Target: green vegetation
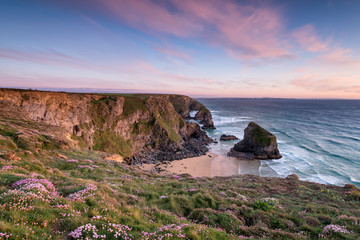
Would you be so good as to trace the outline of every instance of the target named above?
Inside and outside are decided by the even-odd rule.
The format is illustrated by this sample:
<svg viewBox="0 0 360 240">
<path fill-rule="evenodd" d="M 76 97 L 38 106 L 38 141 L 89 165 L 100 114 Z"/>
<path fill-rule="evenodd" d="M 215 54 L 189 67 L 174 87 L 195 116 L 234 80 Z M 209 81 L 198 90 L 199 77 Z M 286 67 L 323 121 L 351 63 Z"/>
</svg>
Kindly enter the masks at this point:
<svg viewBox="0 0 360 240">
<path fill-rule="evenodd" d="M 253 208 L 255 209 L 259 209 L 267 212 L 268 211 L 275 208 L 274 205 L 268 202 L 266 202 L 259 200 L 260 201 L 256 201 L 254 204 Z"/>
<path fill-rule="evenodd" d="M 144 112 L 148 111 L 148 110 L 145 105 L 145 99 L 139 96 L 135 96 L 128 97 L 128 95 L 125 99 L 123 110 L 123 117 L 127 117 L 139 110 Z"/>
<path fill-rule="evenodd" d="M 39 152 L 35 149 L 27 148 L 31 138 L 24 138 L 22 144 L 14 146 L 7 144 L 0 146 L 0 231 L 2 238 L 15 239 L 76 239 L 101 235 L 105 235 L 107 239 L 116 239 L 114 233 L 119 232 L 118 239 L 125 239 L 125 235 L 130 239 L 160 239 L 236 239 L 240 238 L 251 239 L 358 239 L 360 228 L 360 213 L 359 188 L 349 185 L 344 188 L 300 181 L 293 178 L 284 179 L 276 178 L 264 178 L 248 175 L 218 178 L 194 178 L 188 175 L 169 175 L 146 172 L 136 167 L 113 161 L 106 161 L 102 152 L 92 151 L 79 151 L 60 145 L 50 145 Z M 1 141 L 12 141 L 11 135 L 15 140 L 16 126 L 23 132 L 37 132 L 36 138 L 40 139 L 50 135 L 41 130 L 41 126 L 27 123 L 2 121 L 1 126 Z M 131 144 L 123 139 L 114 139 L 110 132 L 95 133 L 97 143 L 104 143 L 95 147 L 101 149 L 121 149 L 124 155 L 129 154 Z M 156 124 L 154 119 L 148 123 L 139 123 L 138 130 L 149 124 Z M 5 158 L 10 152 L 20 158 Z M 111 138 L 105 142 L 102 137 Z M 117 145 L 107 145 L 112 142 Z"/>
<path fill-rule="evenodd" d="M 172 175 L 147 172 L 136 166 L 130 166 L 124 163 L 104 160 L 108 154 L 96 150 L 116 151 L 125 156 L 131 156 L 132 142 L 116 136 L 111 130 L 112 125 L 94 132 L 94 151 L 75 149 L 70 140 L 61 138 L 64 134 L 60 128 L 9 117 L 0 112 L 0 239 L 94 239 L 98 238 L 109 239 L 242 239 L 359 239 L 360 225 L 360 190 L 352 185 L 340 187 L 300 181 L 295 178 L 265 178 L 249 175 L 209 178 L 195 178 L 188 175 Z M 139 121 L 130 126 L 134 134 L 139 134 L 154 126 L 161 127 L 161 132 L 175 142 L 179 140 L 171 131 L 182 122 L 178 117 L 170 118 L 160 112 L 150 116 L 150 121 Z M 94 110 L 105 110 L 94 119 L 99 126 L 104 126 L 103 118 L 109 117 L 106 108 L 100 108 L 113 103 L 112 99 L 103 99 L 93 103 Z M 137 99 L 126 103 L 139 110 L 144 106 L 141 100 Z M 72 139 L 79 140 L 80 137 L 73 135 Z M 128 108 L 127 114 L 134 110 Z"/>
<path fill-rule="evenodd" d="M 94 143 L 95 143 L 93 147 L 94 150 L 99 150 L 107 152 L 116 153 L 118 153 L 124 157 L 131 157 L 133 153 L 132 152 L 131 143 L 129 140 L 125 140 L 124 138 L 113 133 L 108 129 L 104 130 L 106 131 L 96 131 L 94 135 Z"/>
<path fill-rule="evenodd" d="M 255 139 L 256 143 L 257 143 L 262 146 L 265 146 L 270 145 L 273 140 L 276 140 L 276 137 L 272 135 L 270 135 L 268 131 L 264 129 L 255 123 L 252 122 L 248 125 L 254 127 L 253 132 Z"/>
<path fill-rule="evenodd" d="M 189 110 L 195 110 L 199 111 L 200 109 L 205 108 L 205 106 L 196 100 L 193 99 L 186 96 L 180 95 L 170 95 L 169 98 L 170 101 L 174 107 L 175 111 L 179 113 L 179 114 L 183 116 L 187 114 L 184 113 L 188 113 Z"/>
<path fill-rule="evenodd" d="M 168 239 L 181 239 L 185 237 L 192 239 L 236 239 L 240 236 L 250 239 L 317 239 L 322 233 L 333 239 L 357 239 L 360 228 L 360 202 L 349 197 L 360 189 L 352 188 L 349 192 L 344 188 L 317 184 L 289 179 L 263 178 L 249 175 L 219 178 L 193 178 L 188 175 L 175 176 L 145 172 L 136 167 L 132 167 L 122 163 L 102 160 L 102 152 L 61 151 L 69 160 L 59 158 L 54 155 L 25 158 L 19 162 L 0 159 L 0 232 L 8 235 L 12 234 L 8 239 L 42 239 L 46 238 L 63 239 L 72 236 L 81 231 L 83 237 L 87 236 L 92 237 L 94 233 L 86 231 L 84 226 L 95 226 L 97 234 L 107 235 L 107 239 L 115 239 L 112 231 L 125 232 L 134 239 L 146 239 L 145 234 L 153 234 L 155 240 L 168 233 Z M 344 227 L 345 232 L 332 232 L 324 229 L 331 225 Z"/>
<path fill-rule="evenodd" d="M 115 102 L 116 100 L 115 98 L 109 97 L 103 97 L 105 98 L 101 98 L 97 100 L 92 100 L 91 103 L 94 104 L 98 104 L 103 102 L 108 105 L 111 103 L 109 102 Z"/>
<path fill-rule="evenodd" d="M 163 119 L 159 118 L 156 121 L 162 128 L 166 130 L 168 136 L 172 141 L 177 143 L 181 141 L 182 139 L 180 135 L 174 131 L 174 130 L 173 126 L 169 125 L 169 123 L 164 121 Z"/>
</svg>

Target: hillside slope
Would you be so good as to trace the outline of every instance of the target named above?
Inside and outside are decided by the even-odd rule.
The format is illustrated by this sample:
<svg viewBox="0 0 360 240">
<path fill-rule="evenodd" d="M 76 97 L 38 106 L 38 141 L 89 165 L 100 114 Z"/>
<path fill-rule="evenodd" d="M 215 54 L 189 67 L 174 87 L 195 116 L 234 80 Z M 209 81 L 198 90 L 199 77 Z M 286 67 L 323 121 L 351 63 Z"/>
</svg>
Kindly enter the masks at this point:
<svg viewBox="0 0 360 240">
<path fill-rule="evenodd" d="M 246 175 L 230 177 L 205 178 L 195 178 L 188 175 L 170 175 L 146 172 L 135 166 L 114 160 L 106 160 L 111 154 L 107 152 L 84 148 L 80 148 L 78 142 L 71 139 L 74 133 L 64 126 L 49 125 L 42 120 L 30 119 L 27 111 L 19 111 L 25 106 L 0 102 L 0 172 L 0 239 L 169 239 L 338 239 L 360 239 L 360 190 L 352 185 L 340 187 L 301 181 L 295 176 L 284 178 L 268 178 Z"/>
<path fill-rule="evenodd" d="M 202 104 L 186 96 L 174 95 L 107 95 L 64 93 L 6 89 L 0 89 L 0 102 L 3 112 L 8 112 L 10 107 L 16 113 L 23 118 L 49 125 L 61 127 L 64 131 L 63 138 L 77 143 L 80 148 L 104 151 L 119 154 L 130 162 L 137 161 L 148 161 L 177 159 L 205 154 L 207 150 L 206 145 L 211 141 L 201 129 L 196 124 L 184 121 L 190 111 L 204 108 Z M 178 108 L 178 113 L 173 107 Z"/>
</svg>

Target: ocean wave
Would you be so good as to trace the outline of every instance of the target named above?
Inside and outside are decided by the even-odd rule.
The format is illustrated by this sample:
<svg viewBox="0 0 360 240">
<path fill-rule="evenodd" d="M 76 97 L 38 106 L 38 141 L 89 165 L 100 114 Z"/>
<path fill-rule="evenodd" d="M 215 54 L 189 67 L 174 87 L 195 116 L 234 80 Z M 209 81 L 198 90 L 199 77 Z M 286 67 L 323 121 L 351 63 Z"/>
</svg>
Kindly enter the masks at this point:
<svg viewBox="0 0 360 240">
<path fill-rule="evenodd" d="M 355 137 L 347 136 L 337 136 L 340 138 L 347 140 L 355 141 L 356 142 L 360 142 L 360 139 Z"/>
<path fill-rule="evenodd" d="M 216 126 L 221 126 L 229 124 L 237 123 L 242 122 L 246 122 L 250 120 L 250 118 L 248 117 L 215 117 L 213 119 Z"/>
<path fill-rule="evenodd" d="M 277 137 L 279 149 L 283 156 L 281 160 L 263 161 L 280 176 L 284 177 L 293 173 L 298 174 L 300 179 L 317 182 L 338 185 L 346 183 L 353 183 L 360 187 L 360 180 L 357 174 L 360 170 L 360 125 L 357 120 L 360 116 L 359 105 L 353 105 L 348 102 L 336 102 L 342 109 L 329 109 L 327 101 L 316 102 L 296 100 L 288 102 L 280 100 L 265 106 L 262 100 L 241 101 L 236 99 L 230 100 L 209 100 L 209 104 L 217 111 L 212 111 L 214 121 L 217 129 L 208 134 L 219 138 L 221 134 L 231 134 L 242 138 L 244 129 L 249 121 L 254 121 L 258 123 Z M 226 155 L 229 149 L 233 146 L 235 142 L 220 142 L 217 148 Z M 273 171 L 267 171 L 268 175 Z M 351 111 L 351 107 L 356 108 Z"/>
<path fill-rule="evenodd" d="M 360 180 L 350 175 L 349 176 L 350 180 L 353 182 L 355 182 L 360 183 Z"/>
<path fill-rule="evenodd" d="M 326 184 L 339 185 L 344 184 L 344 181 L 341 179 L 337 177 L 330 175 L 318 174 L 315 176 L 313 176 L 306 179 L 306 180 L 314 182 L 322 183 Z"/>
</svg>

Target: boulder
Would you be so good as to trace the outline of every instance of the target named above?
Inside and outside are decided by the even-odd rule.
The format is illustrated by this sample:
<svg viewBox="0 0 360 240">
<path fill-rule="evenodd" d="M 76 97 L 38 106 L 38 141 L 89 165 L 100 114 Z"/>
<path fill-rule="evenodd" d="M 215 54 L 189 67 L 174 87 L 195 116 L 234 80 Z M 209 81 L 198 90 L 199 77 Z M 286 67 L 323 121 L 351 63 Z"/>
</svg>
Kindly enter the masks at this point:
<svg viewBox="0 0 360 240">
<path fill-rule="evenodd" d="M 213 122 L 212 119 L 208 119 L 200 121 L 201 124 L 203 124 L 202 129 L 216 129 L 216 127 L 215 127 Z"/>
<path fill-rule="evenodd" d="M 118 154 L 110 154 L 109 156 L 105 157 L 105 160 L 120 162 L 123 162 L 124 160 L 124 158 Z"/>
<path fill-rule="evenodd" d="M 263 160 L 272 159 L 278 159 L 282 157 L 278 149 L 277 145 L 276 136 L 264 129 L 254 122 L 250 122 L 247 127 L 244 131 L 244 139 L 238 143 L 234 145 L 234 146 L 229 153 L 229 157 L 230 156 L 236 157 L 240 159 L 248 159 L 246 160 L 257 159 Z"/>
<path fill-rule="evenodd" d="M 221 134 L 220 140 L 225 141 L 238 140 L 238 138 L 237 137 L 233 135 L 229 135 L 223 134 L 222 136 Z"/>
<path fill-rule="evenodd" d="M 196 120 L 203 120 L 212 119 L 212 117 L 211 113 L 208 109 L 204 107 L 205 108 L 203 108 L 197 112 L 194 118 Z"/>
</svg>

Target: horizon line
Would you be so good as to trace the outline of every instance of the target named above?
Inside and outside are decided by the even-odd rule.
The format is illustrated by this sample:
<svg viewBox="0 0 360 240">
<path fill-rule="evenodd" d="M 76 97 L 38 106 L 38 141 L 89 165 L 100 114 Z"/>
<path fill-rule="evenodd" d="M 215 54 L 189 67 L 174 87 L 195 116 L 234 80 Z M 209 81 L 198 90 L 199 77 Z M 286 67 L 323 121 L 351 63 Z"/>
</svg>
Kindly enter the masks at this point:
<svg viewBox="0 0 360 240">
<path fill-rule="evenodd" d="M 145 92 L 143 90 L 133 89 L 116 89 L 82 88 L 42 88 L 20 87 L 1 87 L 0 85 L 0 89 L 26 90 L 33 91 L 38 91 L 59 92 L 72 93 L 95 94 L 102 94 L 106 93 L 117 94 L 145 94 L 150 95 L 148 94 L 165 95 L 183 95 L 198 99 L 205 99 L 209 98 L 222 99 L 283 99 L 304 100 L 360 100 L 360 98 L 313 98 L 291 97 L 235 97 L 231 96 L 231 97 L 216 96 L 200 95 L 189 95 L 178 93 L 167 93 Z"/>
</svg>

